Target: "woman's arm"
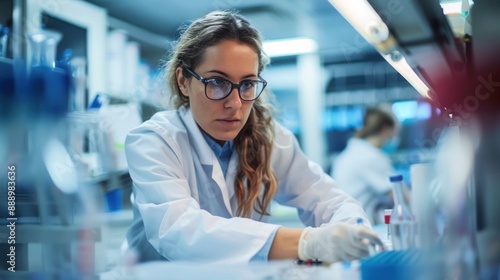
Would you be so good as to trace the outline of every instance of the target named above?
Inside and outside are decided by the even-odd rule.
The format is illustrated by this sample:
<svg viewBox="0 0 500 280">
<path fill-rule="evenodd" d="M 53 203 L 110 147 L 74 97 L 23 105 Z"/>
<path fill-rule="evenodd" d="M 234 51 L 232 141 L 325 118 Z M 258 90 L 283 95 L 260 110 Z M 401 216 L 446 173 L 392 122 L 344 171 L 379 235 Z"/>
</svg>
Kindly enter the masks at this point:
<svg viewBox="0 0 500 280">
<path fill-rule="evenodd" d="M 268 258 L 269 260 L 284 259 L 298 259 L 298 245 L 299 239 L 303 229 L 288 228 L 280 227 L 277 231 L 275 237 L 273 241 L 270 249 Z"/>
<path fill-rule="evenodd" d="M 375 233 L 363 226 L 354 225 L 343 223 L 335 223 L 316 228 L 307 227 L 306 229 L 279 228 L 277 232 L 270 249 L 269 259 L 295 259 L 299 258 L 303 260 L 314 259 L 318 259 L 331 263 L 346 260 L 350 261 L 368 256 L 369 252 L 369 246 L 377 245 L 384 246 Z M 299 242 L 301 244 L 300 253 L 298 249 Z"/>
<path fill-rule="evenodd" d="M 300 219 L 307 226 L 319 226 L 326 223 L 334 223 L 338 222 L 345 223 L 356 224 L 358 218 L 362 218 L 365 224 L 369 226 L 369 222 L 364 211 L 359 203 L 343 191 L 332 178 L 325 173 L 320 165 L 308 159 L 301 150 L 294 136 L 290 131 L 276 123 L 275 139 L 273 149 L 273 157 L 272 164 L 273 170 L 279 181 L 279 187 L 274 200 L 280 204 L 297 208 Z"/>
</svg>

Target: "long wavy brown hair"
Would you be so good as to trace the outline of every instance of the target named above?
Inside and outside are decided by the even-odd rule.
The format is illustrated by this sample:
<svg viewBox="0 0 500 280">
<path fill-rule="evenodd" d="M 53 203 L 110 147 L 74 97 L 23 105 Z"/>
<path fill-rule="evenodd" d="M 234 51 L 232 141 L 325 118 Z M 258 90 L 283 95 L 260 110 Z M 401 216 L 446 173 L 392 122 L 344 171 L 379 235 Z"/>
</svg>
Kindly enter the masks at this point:
<svg viewBox="0 0 500 280">
<path fill-rule="evenodd" d="M 239 158 L 235 183 L 235 193 L 238 203 L 237 215 L 241 217 L 250 217 L 253 211 L 259 213 L 261 218 L 265 215 L 269 215 L 267 210 L 277 189 L 277 181 L 275 175 L 271 169 L 271 159 L 273 134 L 272 107 L 264 99 L 271 93 L 267 91 L 260 96 L 254 103 L 247 122 L 234 140 L 234 146 Z M 186 26 L 180 28 L 180 37 L 169 58 L 163 66 L 163 77 L 168 79 L 171 96 L 171 104 L 177 109 L 183 106 L 189 106 L 189 97 L 182 94 L 176 79 L 176 69 L 183 66 L 195 69 L 202 60 L 205 53 L 206 48 L 216 45 L 225 40 L 236 40 L 246 44 L 256 51 L 259 59 L 258 75 L 262 72 L 269 60 L 263 51 L 260 33 L 243 17 L 235 12 L 225 11 L 216 11 L 210 13 Z M 183 69 L 183 76 L 192 78 L 188 72 Z"/>
</svg>

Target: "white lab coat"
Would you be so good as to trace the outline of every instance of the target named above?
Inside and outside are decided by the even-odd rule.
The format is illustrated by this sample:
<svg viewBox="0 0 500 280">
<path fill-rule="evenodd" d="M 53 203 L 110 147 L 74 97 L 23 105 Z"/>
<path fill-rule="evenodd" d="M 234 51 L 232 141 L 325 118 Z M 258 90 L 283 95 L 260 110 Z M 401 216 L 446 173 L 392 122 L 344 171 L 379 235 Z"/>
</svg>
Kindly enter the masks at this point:
<svg viewBox="0 0 500 280">
<path fill-rule="evenodd" d="M 127 234 L 129 246 L 138 249 L 140 261 L 165 259 L 170 260 L 208 261 L 216 263 L 238 263 L 247 262 L 265 245 L 271 234 L 279 226 L 257 221 L 259 214 L 254 213 L 250 219 L 235 217 L 237 202 L 234 193 L 234 185 L 235 171 L 238 159 L 237 153 L 233 152 L 229 164 L 226 178 L 224 178 L 220 165 L 213 151 L 204 139 L 189 109 L 181 108 L 176 111 L 166 111 L 155 114 L 151 119 L 129 133 L 125 143 L 130 175 L 133 181 L 133 192 L 135 196 L 134 211 L 134 221 Z M 324 173 L 319 165 L 309 161 L 301 151 L 292 133 L 276 123 L 274 146 L 272 154 L 272 169 L 275 173 L 279 184 L 277 193 L 274 198 L 278 203 L 298 208 L 300 218 L 306 225 L 317 226 L 323 223 L 332 222 L 356 223 L 357 217 L 362 217 L 369 226 L 369 222 L 359 203 L 347 195 L 339 188 L 331 177 Z M 227 212 L 220 215 L 214 215 L 208 210 L 213 203 L 223 203 Z M 211 186 L 216 186 L 217 190 L 212 196 L 204 190 Z"/>
<path fill-rule="evenodd" d="M 347 146 L 336 158 L 333 164 L 332 171 L 332 175 L 339 185 L 343 189 L 362 204 L 372 224 L 374 224 L 377 213 L 376 208 L 379 203 L 387 202 L 387 194 L 391 189 L 389 178 L 394 172 L 390 159 L 383 151 L 376 147 L 366 140 L 357 138 L 351 138 L 348 142 Z"/>
</svg>

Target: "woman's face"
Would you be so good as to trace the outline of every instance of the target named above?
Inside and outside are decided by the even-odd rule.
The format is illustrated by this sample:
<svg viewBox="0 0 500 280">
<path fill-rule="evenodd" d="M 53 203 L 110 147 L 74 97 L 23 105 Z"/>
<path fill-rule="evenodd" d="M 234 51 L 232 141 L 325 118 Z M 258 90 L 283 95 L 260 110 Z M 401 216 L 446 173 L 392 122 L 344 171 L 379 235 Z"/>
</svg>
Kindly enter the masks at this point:
<svg viewBox="0 0 500 280">
<path fill-rule="evenodd" d="M 221 100 L 211 100 L 207 98 L 204 91 L 205 87 L 204 84 L 195 78 L 187 79 L 183 77 L 181 68 L 178 68 L 176 73 L 179 86 L 183 94 L 189 97 L 189 101 L 193 114 L 195 120 L 200 127 L 213 138 L 222 142 L 234 139 L 242 129 L 248 118 L 252 108 L 254 101 L 245 101 L 241 100 L 238 93 L 238 89 L 233 89 L 229 96 Z M 207 48 L 205 51 L 202 62 L 193 70 L 205 79 L 219 77 L 224 78 L 236 84 L 249 79 L 254 80 L 258 79 L 258 57 L 255 51 L 249 46 L 243 43 L 233 40 L 224 40 L 218 44 Z"/>
</svg>

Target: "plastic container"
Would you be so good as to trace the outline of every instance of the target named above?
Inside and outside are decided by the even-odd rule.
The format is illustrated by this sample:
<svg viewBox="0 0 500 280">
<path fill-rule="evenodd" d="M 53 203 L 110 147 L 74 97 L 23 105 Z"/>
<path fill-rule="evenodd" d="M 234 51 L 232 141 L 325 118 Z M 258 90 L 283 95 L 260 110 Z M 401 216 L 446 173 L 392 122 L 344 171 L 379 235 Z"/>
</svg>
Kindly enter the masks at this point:
<svg viewBox="0 0 500 280">
<path fill-rule="evenodd" d="M 123 199 L 123 192 L 121 188 L 114 188 L 106 193 L 106 200 L 109 213 L 110 212 L 115 212 L 121 210 L 123 205 L 122 201 Z"/>
</svg>

